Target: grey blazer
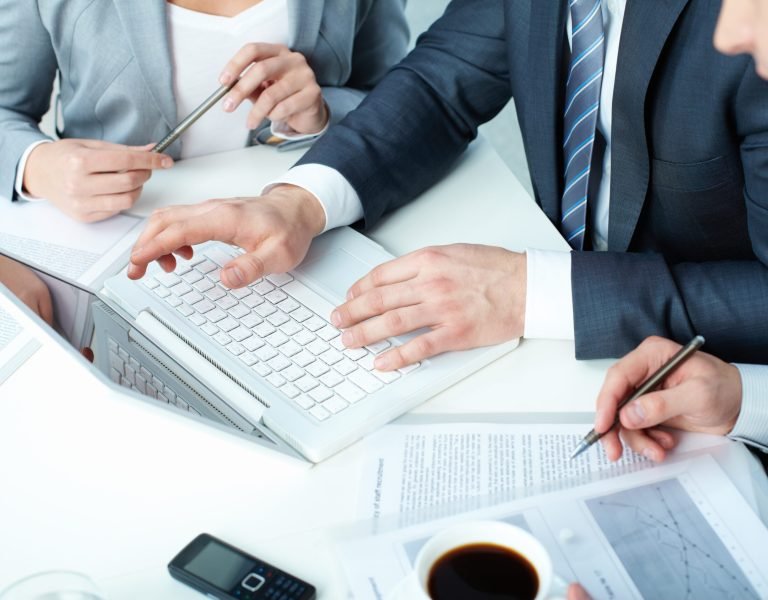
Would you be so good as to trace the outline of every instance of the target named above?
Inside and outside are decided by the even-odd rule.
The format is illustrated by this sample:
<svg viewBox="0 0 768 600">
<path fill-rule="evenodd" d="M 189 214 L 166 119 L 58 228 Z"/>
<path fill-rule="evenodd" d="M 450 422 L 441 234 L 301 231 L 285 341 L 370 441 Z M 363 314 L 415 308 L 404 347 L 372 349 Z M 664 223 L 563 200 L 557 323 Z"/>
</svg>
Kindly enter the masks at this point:
<svg viewBox="0 0 768 600">
<path fill-rule="evenodd" d="M 0 0 L 0 111 L 0 197 L 12 198 L 16 170 L 23 152 L 32 143 L 46 138 L 37 125 L 48 109 L 57 70 L 60 78 L 60 108 L 63 116 L 62 137 L 96 139 L 136 145 L 161 139 L 177 122 L 170 51 L 168 43 L 165 0 Z M 405 0 L 287 0 L 292 31 L 291 48 L 304 54 L 314 70 L 335 122 L 352 110 L 387 71 L 405 55 L 409 36 L 404 14 Z M 180 153 L 180 141 L 167 151 L 176 158 Z"/>
</svg>

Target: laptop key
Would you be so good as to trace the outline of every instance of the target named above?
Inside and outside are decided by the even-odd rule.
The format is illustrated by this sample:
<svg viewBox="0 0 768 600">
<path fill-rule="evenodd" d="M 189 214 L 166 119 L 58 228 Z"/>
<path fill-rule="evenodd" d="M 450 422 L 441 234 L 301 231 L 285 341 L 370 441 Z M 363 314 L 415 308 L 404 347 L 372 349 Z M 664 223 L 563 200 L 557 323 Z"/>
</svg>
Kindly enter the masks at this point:
<svg viewBox="0 0 768 600">
<path fill-rule="evenodd" d="M 286 297 L 286 299 L 281 302 L 279 302 L 277 306 L 286 313 L 289 313 L 301 307 L 301 306 L 297 301 L 290 297 Z"/>
<path fill-rule="evenodd" d="M 186 315 L 189 319 L 195 326 L 199 327 L 203 326 L 206 322 L 206 318 L 199 314 L 193 312 L 192 314 Z"/>
<path fill-rule="evenodd" d="M 348 348 L 343 351 L 345 355 L 352 360 L 358 360 L 363 357 L 369 353 L 363 348 Z"/>
<path fill-rule="evenodd" d="M 216 326 L 211 323 L 207 323 L 201 326 L 201 330 L 205 333 L 210 336 L 213 336 L 217 334 L 220 330 Z"/>
<path fill-rule="evenodd" d="M 204 278 L 194 283 L 192 287 L 200 292 L 205 292 L 214 288 L 214 284 L 209 280 Z"/>
<path fill-rule="evenodd" d="M 259 283 L 251 285 L 251 289 L 256 293 L 262 296 L 264 296 L 275 289 L 274 286 L 267 281 L 262 280 Z"/>
<path fill-rule="evenodd" d="M 204 276 L 196 270 L 191 270 L 185 274 L 180 278 L 188 284 L 193 284 L 201 280 Z"/>
<path fill-rule="evenodd" d="M 281 274 L 271 274 L 266 276 L 266 279 L 276 286 L 281 286 L 294 280 L 293 276 L 287 273 L 283 273 Z"/>
<path fill-rule="evenodd" d="M 350 358 L 346 358 L 341 361 L 333 365 L 333 368 L 341 374 L 345 376 L 354 371 L 358 368 L 356 363 L 349 359 Z"/>
<path fill-rule="evenodd" d="M 252 366 L 253 370 L 262 377 L 266 377 L 271 373 L 271 369 L 263 362 L 259 362 Z"/>
<path fill-rule="evenodd" d="M 385 339 L 365 347 L 373 354 L 378 354 L 391 347 L 391 342 Z"/>
<path fill-rule="evenodd" d="M 262 348 L 258 349 L 255 353 L 261 362 L 265 362 L 275 357 L 278 353 L 275 349 L 265 344 Z"/>
<path fill-rule="evenodd" d="M 286 378 L 289 382 L 293 382 L 303 377 L 305 373 L 304 370 L 293 364 L 289 366 L 281 372 L 281 375 Z"/>
<path fill-rule="evenodd" d="M 227 294 L 221 298 L 216 301 L 216 303 L 221 309 L 227 310 L 237 305 L 238 301 L 234 298 Z"/>
<path fill-rule="evenodd" d="M 229 292 L 231 296 L 239 300 L 241 300 L 248 296 L 252 294 L 252 290 L 247 287 L 239 288 L 233 289 Z"/>
<path fill-rule="evenodd" d="M 330 366 L 340 361 L 344 358 L 343 354 L 332 348 L 330 348 L 318 356 L 318 358 Z"/>
<path fill-rule="evenodd" d="M 397 370 L 401 373 L 401 374 L 406 375 L 410 373 L 415 370 L 421 366 L 421 364 L 422 363 L 418 362 L 410 365 L 408 365 Z"/>
<path fill-rule="evenodd" d="M 288 367 L 292 364 L 287 358 L 279 354 L 278 354 L 266 363 L 272 370 L 277 372 L 282 370 Z"/>
<path fill-rule="evenodd" d="M 337 396 L 334 396 L 322 403 L 322 407 L 324 408 L 333 414 L 336 414 L 348 407 L 349 405 L 348 403 Z"/>
<path fill-rule="evenodd" d="M 208 320 L 214 323 L 217 323 L 222 320 L 226 318 L 227 314 L 219 308 L 215 308 L 204 315 Z"/>
<path fill-rule="evenodd" d="M 292 312 L 291 316 L 298 322 L 302 323 L 313 317 L 313 313 L 306 308 L 301 305 L 299 308 Z"/>
<path fill-rule="evenodd" d="M 401 374 L 397 371 L 380 371 L 375 368 L 372 372 L 372 374 L 386 384 L 392 383 L 393 382 L 401 377 Z"/>
<path fill-rule="evenodd" d="M 179 313 L 186 317 L 191 317 L 189 316 L 195 315 L 194 311 L 190 306 L 185 303 L 181 303 L 176 309 Z"/>
<path fill-rule="evenodd" d="M 191 303 L 193 307 L 198 313 L 202 314 L 206 314 L 215 309 L 215 305 L 205 298 L 195 303 Z"/>
<path fill-rule="evenodd" d="M 313 399 L 316 403 L 321 403 L 333 396 L 333 392 L 321 384 L 309 391 L 309 397 Z"/>
<path fill-rule="evenodd" d="M 199 264 L 195 266 L 195 269 L 205 274 L 214 271 L 218 266 L 209 260 L 205 260 Z"/>
<path fill-rule="evenodd" d="M 304 395 L 300 395 L 297 397 L 295 397 L 295 401 L 298 406 L 305 410 L 312 408 L 316 404 L 311 399 Z"/>
<path fill-rule="evenodd" d="M 247 338 L 243 341 L 243 345 L 247 348 L 246 349 L 252 352 L 264 346 L 265 342 L 259 338 L 255 336 L 250 336 L 252 337 Z"/>
<path fill-rule="evenodd" d="M 225 333 L 220 331 L 220 332 L 214 335 L 213 338 L 216 342 L 223 346 L 225 346 L 233 340 Z"/>
<path fill-rule="evenodd" d="M 199 292 L 192 290 L 181 297 L 183 301 L 191 305 L 193 305 L 205 299 Z"/>
<path fill-rule="evenodd" d="M 304 346 L 316 339 L 316 336 L 312 333 L 305 329 L 303 329 L 296 333 L 293 337 L 296 342 Z"/>
<path fill-rule="evenodd" d="M 328 372 L 319 377 L 320 382 L 324 385 L 330 388 L 334 387 L 346 380 L 340 374 L 333 370 L 329 370 Z"/>
<path fill-rule="evenodd" d="M 296 398 L 300 394 L 300 390 L 290 383 L 286 383 L 285 385 L 281 386 L 280 391 L 288 397 L 292 399 Z M 282 375 L 285 376 L 285 372 L 283 372 Z"/>
<path fill-rule="evenodd" d="M 247 315 L 250 315 L 251 313 L 250 309 L 241 303 L 238 304 L 229 309 L 228 311 L 231 316 L 236 319 L 241 319 Z"/>
<path fill-rule="evenodd" d="M 311 363 L 315 361 L 315 356 L 305 350 L 296 355 L 291 358 L 299 367 L 305 367 Z"/>
<path fill-rule="evenodd" d="M 308 392 L 309 391 L 318 385 L 318 381 L 309 375 L 305 375 L 305 376 L 296 381 L 295 384 L 298 388 L 304 392 Z"/>
<path fill-rule="evenodd" d="M 253 328 L 263 322 L 263 319 L 254 313 L 250 313 L 242 318 L 240 321 L 242 325 L 249 328 Z"/>
<path fill-rule="evenodd" d="M 338 395 L 348 402 L 353 404 L 363 399 L 367 395 L 364 391 L 349 381 L 344 381 L 334 388 L 334 393 Z"/>
<path fill-rule="evenodd" d="M 306 367 L 306 371 L 310 374 L 315 377 L 319 377 L 329 371 L 329 367 L 320 361 L 315 361 Z"/>
<path fill-rule="evenodd" d="M 243 304 L 244 304 L 250 308 L 253 308 L 265 302 L 259 295 L 255 294 L 251 294 L 242 300 Z"/>
<path fill-rule="evenodd" d="M 237 342 L 232 342 L 226 346 L 228 351 L 234 355 L 238 356 L 244 353 L 246 349 L 242 345 Z"/>
<path fill-rule="evenodd" d="M 325 326 L 326 322 L 318 316 L 313 316 L 305 322 L 304 325 L 306 328 L 313 332 L 316 332 Z"/>
<path fill-rule="evenodd" d="M 293 340 L 289 339 L 285 344 L 281 345 L 280 350 L 285 356 L 292 357 L 300 352 L 304 349 Z"/>
<path fill-rule="evenodd" d="M 334 327 L 330 325 L 326 325 L 315 333 L 324 341 L 328 342 L 340 336 L 339 330 Z"/>
<path fill-rule="evenodd" d="M 274 347 L 278 347 L 285 343 L 289 341 L 289 339 L 286 335 L 279 331 L 275 331 L 264 339 L 265 341 Z"/>
<path fill-rule="evenodd" d="M 239 356 L 240 360 L 246 364 L 246 366 L 253 366 L 257 362 L 257 358 L 250 352 L 245 352 Z"/>
<path fill-rule="evenodd" d="M 217 326 L 224 331 L 227 332 L 231 331 L 235 329 L 239 326 L 238 322 L 229 315 L 222 320 L 217 323 Z"/>
<path fill-rule="evenodd" d="M 358 386 L 368 393 L 372 393 L 382 388 L 383 387 L 383 383 L 373 376 L 364 370 L 359 369 L 349 374 L 348 376 L 350 381 Z"/>
<path fill-rule="evenodd" d="M 175 294 L 180 297 L 189 292 L 192 291 L 192 287 L 187 284 L 183 282 L 179 282 L 179 283 L 171 287 L 170 290 Z"/>
<path fill-rule="evenodd" d="M 168 289 L 164 287 L 159 285 L 153 290 L 155 294 L 161 298 L 165 298 L 172 294 L 171 293 Z"/>
<path fill-rule="evenodd" d="M 279 327 L 282 332 L 290 337 L 296 336 L 299 332 L 304 331 L 301 326 L 301 325 L 290 319 Z M 298 341 L 299 340 L 293 340 Z"/>
<path fill-rule="evenodd" d="M 316 405 L 308 411 L 313 417 L 319 421 L 323 421 L 330 417 L 331 413 L 321 406 Z"/>
<path fill-rule="evenodd" d="M 228 333 L 235 341 L 240 342 L 253 335 L 251 331 L 247 328 L 240 325 L 235 329 Z"/>
<path fill-rule="evenodd" d="M 165 298 L 165 300 L 170 306 L 174 308 L 177 307 L 182 304 L 182 302 L 180 298 L 174 294 L 172 294 Z"/>
<path fill-rule="evenodd" d="M 286 383 L 286 380 L 282 376 L 277 373 L 273 373 L 266 377 L 266 381 L 271 385 L 276 388 L 280 387 Z"/>
<path fill-rule="evenodd" d="M 177 274 L 173 272 L 167 273 L 161 270 L 154 276 L 157 281 L 162 285 L 166 287 L 170 287 L 175 285 L 181 281 L 181 278 Z"/>
<path fill-rule="evenodd" d="M 219 287 L 215 286 L 205 292 L 205 295 L 209 300 L 214 301 L 218 300 L 222 298 L 226 295 L 226 292 Z"/>
<path fill-rule="evenodd" d="M 145 286 L 151 290 L 154 289 L 160 285 L 160 283 L 153 277 L 146 277 L 143 282 Z"/>
</svg>

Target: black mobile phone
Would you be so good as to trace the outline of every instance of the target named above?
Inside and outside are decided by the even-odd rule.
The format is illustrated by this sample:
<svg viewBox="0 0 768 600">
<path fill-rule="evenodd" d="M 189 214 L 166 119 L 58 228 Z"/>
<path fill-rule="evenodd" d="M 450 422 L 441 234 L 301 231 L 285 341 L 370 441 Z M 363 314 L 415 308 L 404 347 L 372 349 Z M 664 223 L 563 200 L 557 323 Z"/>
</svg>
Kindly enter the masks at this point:
<svg viewBox="0 0 768 600">
<path fill-rule="evenodd" d="M 168 565 L 169 572 L 176 579 L 213 598 L 225 600 L 313 600 L 316 596 L 316 591 L 313 586 L 206 533 L 199 535 L 178 554 Z"/>
</svg>

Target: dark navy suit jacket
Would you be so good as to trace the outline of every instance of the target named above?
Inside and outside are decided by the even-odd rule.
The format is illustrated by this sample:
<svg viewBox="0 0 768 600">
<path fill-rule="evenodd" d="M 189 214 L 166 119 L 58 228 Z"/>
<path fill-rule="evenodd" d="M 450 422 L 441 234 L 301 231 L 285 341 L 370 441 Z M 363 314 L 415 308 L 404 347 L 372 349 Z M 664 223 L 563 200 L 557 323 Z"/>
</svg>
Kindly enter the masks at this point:
<svg viewBox="0 0 768 600">
<path fill-rule="evenodd" d="M 613 105 L 611 195 L 608 252 L 573 253 L 572 274 L 576 351 L 580 359 L 623 355 L 651 333 L 686 342 L 695 332 L 706 336 L 708 350 L 728 360 L 768 363 L 768 84 L 758 78 L 750 58 L 722 56 L 711 43 L 720 0 L 629 0 L 621 36 Z M 301 162 L 322 163 L 339 170 L 360 194 L 368 227 L 385 213 L 413 199 L 446 173 L 477 132 L 478 125 L 490 119 L 514 96 L 537 201 L 551 221 L 559 222 L 562 182 L 561 129 L 567 49 L 564 0 L 454 0 L 409 56 L 385 78 L 363 104 L 310 151 Z"/>
</svg>

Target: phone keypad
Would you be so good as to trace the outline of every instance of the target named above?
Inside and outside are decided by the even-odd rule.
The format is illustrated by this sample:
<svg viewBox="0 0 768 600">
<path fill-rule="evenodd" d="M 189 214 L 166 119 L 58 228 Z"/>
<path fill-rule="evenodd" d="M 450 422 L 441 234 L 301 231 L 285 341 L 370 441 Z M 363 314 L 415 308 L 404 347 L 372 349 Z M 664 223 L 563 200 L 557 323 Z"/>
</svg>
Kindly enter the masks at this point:
<svg viewBox="0 0 768 600">
<path fill-rule="evenodd" d="M 245 576 L 238 588 L 231 593 L 240 600 L 301 600 L 307 592 L 307 587 L 303 582 L 281 572 L 259 566 Z"/>
</svg>

